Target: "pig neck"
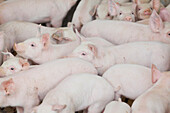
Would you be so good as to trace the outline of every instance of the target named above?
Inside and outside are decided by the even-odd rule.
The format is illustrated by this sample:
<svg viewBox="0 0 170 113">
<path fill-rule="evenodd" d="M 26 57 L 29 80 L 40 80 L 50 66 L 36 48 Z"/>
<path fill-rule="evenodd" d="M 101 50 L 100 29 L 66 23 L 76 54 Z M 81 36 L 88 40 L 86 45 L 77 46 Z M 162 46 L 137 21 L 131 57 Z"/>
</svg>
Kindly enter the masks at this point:
<svg viewBox="0 0 170 113">
<path fill-rule="evenodd" d="M 103 71 L 101 73 L 99 72 L 100 74 L 104 74 L 102 73 L 105 72 L 110 66 L 115 64 L 115 56 L 112 55 L 112 51 L 114 51 L 114 47 L 112 46 L 108 46 L 110 47 L 98 47 L 98 54 L 95 60 L 94 59 L 94 64 L 99 71 L 101 69 Z"/>
<path fill-rule="evenodd" d="M 48 48 L 42 51 L 42 52 L 37 58 L 33 59 L 32 60 L 37 63 L 40 64 L 45 63 L 45 62 L 53 60 L 59 58 L 66 56 L 67 54 L 72 52 L 80 43 L 80 40 L 78 40 L 64 44 L 62 44 L 54 45 L 50 43 Z"/>
</svg>

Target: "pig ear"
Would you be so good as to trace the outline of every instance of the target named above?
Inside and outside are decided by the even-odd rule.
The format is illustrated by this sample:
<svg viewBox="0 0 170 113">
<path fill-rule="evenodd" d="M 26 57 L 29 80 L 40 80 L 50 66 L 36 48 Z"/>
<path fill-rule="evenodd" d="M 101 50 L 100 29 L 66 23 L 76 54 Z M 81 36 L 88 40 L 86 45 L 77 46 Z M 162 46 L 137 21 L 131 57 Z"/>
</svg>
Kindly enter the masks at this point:
<svg viewBox="0 0 170 113">
<path fill-rule="evenodd" d="M 41 40 L 42 44 L 43 42 L 44 48 L 47 48 L 50 42 L 50 37 L 48 33 L 47 34 L 43 34 Z"/>
<path fill-rule="evenodd" d="M 93 52 L 95 57 L 97 57 L 97 50 L 96 46 L 92 44 L 88 44 L 88 48 Z"/>
<path fill-rule="evenodd" d="M 62 41 L 63 37 L 63 30 L 59 30 L 53 34 L 52 37 L 53 38 L 59 41 Z"/>
<path fill-rule="evenodd" d="M 40 37 L 41 35 L 41 24 L 39 24 L 37 30 L 37 32 L 36 37 Z"/>
<path fill-rule="evenodd" d="M 13 79 L 12 78 L 8 80 L 1 83 L 1 87 L 4 92 L 5 93 L 3 94 L 8 96 L 12 94 L 13 92 L 14 94 L 15 86 Z"/>
<path fill-rule="evenodd" d="M 53 105 L 52 108 L 53 111 L 60 111 L 66 108 L 66 105 L 61 105 L 55 104 L 57 105 Z"/>
<path fill-rule="evenodd" d="M 85 37 L 79 33 L 77 29 L 76 30 L 76 34 L 79 39 L 80 37 L 81 42 L 84 41 L 85 41 Z"/>
<path fill-rule="evenodd" d="M 160 0 L 152 0 L 151 3 L 151 7 L 152 5 L 153 9 L 155 9 L 157 13 L 160 9 Z"/>
<path fill-rule="evenodd" d="M 150 27 L 153 32 L 160 32 L 163 28 L 164 26 L 162 20 L 155 10 L 154 9 L 150 17 L 149 22 Z"/>
<path fill-rule="evenodd" d="M 161 73 L 153 63 L 152 66 L 152 83 L 156 83 L 157 82 L 161 75 Z"/>
<path fill-rule="evenodd" d="M 110 15 L 112 16 L 116 16 L 118 12 L 120 6 L 116 3 L 115 2 L 114 0 L 108 0 L 108 10 Z"/>
<path fill-rule="evenodd" d="M 94 16 L 97 10 L 98 5 L 94 6 L 92 10 L 89 12 L 91 16 Z"/>
<path fill-rule="evenodd" d="M 142 4 L 141 3 L 140 0 L 133 0 L 133 4 L 134 3 L 138 5 Z"/>
<path fill-rule="evenodd" d="M 22 70 L 27 70 L 28 69 L 30 65 L 27 60 L 28 59 L 25 59 L 19 58 L 19 62 L 22 66 Z"/>
<path fill-rule="evenodd" d="M 11 58 L 14 58 L 14 55 L 12 53 L 8 52 L 7 48 L 5 51 L 6 52 L 2 52 L 3 56 L 3 61 L 5 61 Z"/>
</svg>

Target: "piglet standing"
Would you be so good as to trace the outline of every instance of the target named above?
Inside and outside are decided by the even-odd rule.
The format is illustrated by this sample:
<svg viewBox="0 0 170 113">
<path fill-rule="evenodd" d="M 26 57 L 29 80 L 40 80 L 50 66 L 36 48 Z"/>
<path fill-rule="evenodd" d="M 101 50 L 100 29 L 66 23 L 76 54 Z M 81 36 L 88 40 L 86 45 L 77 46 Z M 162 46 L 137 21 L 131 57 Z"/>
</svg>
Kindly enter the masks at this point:
<svg viewBox="0 0 170 113">
<path fill-rule="evenodd" d="M 83 24 L 84 25 L 86 23 L 87 23 L 93 20 L 93 18 L 92 18 L 95 13 L 96 10 L 98 5 L 99 5 L 102 0 L 81 0 L 81 1 L 78 6 L 73 16 L 72 22 L 79 31 Z"/>
<path fill-rule="evenodd" d="M 25 41 L 14 45 L 14 49 L 17 53 L 18 55 L 23 57 L 27 59 L 29 59 L 35 62 L 36 63 L 41 64 L 50 61 L 55 60 L 55 59 L 63 57 L 72 52 L 80 43 L 80 39 L 78 37 L 77 40 L 64 44 L 53 44 L 51 43 L 49 34 L 43 34 L 42 36 L 33 38 L 26 40 Z"/>
<path fill-rule="evenodd" d="M 154 65 L 152 68 L 152 74 L 153 78 L 152 81 L 155 82 L 156 82 L 155 85 L 148 90 L 140 96 L 135 100 L 132 106 L 132 113 L 170 113 L 170 72 L 161 73 Z"/>
<path fill-rule="evenodd" d="M 25 59 L 13 56 L 10 52 L 5 52 L 5 53 L 3 52 L 5 58 L 4 58 L 5 60 L 1 66 L 0 67 L 0 77 L 5 77 L 18 72 L 29 69 L 30 67 L 30 66 L 29 62 Z"/>
<path fill-rule="evenodd" d="M 115 98 L 117 101 L 119 97 L 122 95 L 130 99 L 135 99 L 151 87 L 152 87 L 153 83 L 152 82 L 152 78 L 151 69 L 144 66 L 132 64 L 118 64 L 114 66 L 113 66 L 106 71 L 103 75 L 103 76 L 114 88 L 116 92 L 115 93 Z"/>
<path fill-rule="evenodd" d="M 114 113 L 112 112 L 117 113 L 130 113 L 131 109 L 129 105 L 121 101 L 121 99 L 120 97 L 118 101 L 113 101 L 108 104 L 107 105 L 105 108 L 104 112 L 102 113 Z"/>
<path fill-rule="evenodd" d="M 42 101 L 46 94 L 57 85 L 65 78 L 73 74 L 86 73 L 90 73 L 97 74 L 97 72 L 93 65 L 90 63 L 80 59 L 70 58 L 66 59 L 61 59 L 46 63 L 35 67 L 31 69 L 14 74 L 11 76 L 0 79 L 1 82 L 0 87 L 0 103 L 1 107 L 11 106 L 13 107 L 17 107 L 17 111 L 20 113 L 30 113 L 32 110 L 32 108 L 39 104 L 40 101 Z"/>
<path fill-rule="evenodd" d="M 79 74 L 70 76 L 65 79 L 55 88 L 48 93 L 44 99 L 41 105 L 34 109 L 35 110 L 31 113 L 75 113 L 75 111 L 79 111 L 87 108 L 88 109 L 87 112 L 90 113 L 101 113 L 102 111 L 109 102 L 113 100 L 114 96 L 114 92 L 112 87 L 106 80 L 99 76 L 91 74 L 83 73 L 85 74 Z"/>
<path fill-rule="evenodd" d="M 96 36 L 97 37 L 101 37 L 113 43 L 114 44 L 120 44 L 137 41 L 158 41 L 166 43 L 170 43 L 170 23 L 168 23 L 164 24 L 161 19 L 159 15 L 155 12 L 157 11 L 153 11 L 152 16 L 151 14 L 149 25 L 146 25 L 129 22 L 122 21 L 104 20 L 97 20 L 90 22 L 83 26 L 82 30 L 81 28 L 81 32 L 84 36 L 88 37 L 92 37 Z"/>
<path fill-rule="evenodd" d="M 71 7 L 75 4 L 77 0 L 14 0 L 10 0 L 1 4 L 0 5 L 0 24 L 6 23 L 7 22 L 16 20 L 33 22 L 38 23 L 45 23 L 49 22 L 52 26 L 56 27 L 60 27 L 62 23 L 63 18 L 64 18 Z"/>
</svg>

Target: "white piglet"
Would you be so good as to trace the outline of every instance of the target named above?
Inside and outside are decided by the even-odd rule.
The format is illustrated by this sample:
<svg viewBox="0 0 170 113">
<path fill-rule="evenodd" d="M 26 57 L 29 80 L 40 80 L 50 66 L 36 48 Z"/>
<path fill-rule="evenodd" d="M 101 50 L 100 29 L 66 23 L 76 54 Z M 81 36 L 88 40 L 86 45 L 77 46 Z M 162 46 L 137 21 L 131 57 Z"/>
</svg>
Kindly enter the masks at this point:
<svg viewBox="0 0 170 113">
<path fill-rule="evenodd" d="M 50 38 L 49 34 L 43 34 L 42 36 L 29 39 L 25 41 L 14 45 L 14 49 L 17 53 L 18 55 L 23 57 L 27 59 L 29 59 L 35 62 L 36 63 L 40 64 L 63 57 L 72 52 L 80 43 L 80 39 L 78 37 L 77 40 L 64 44 L 53 44 L 50 42 Z"/>
<path fill-rule="evenodd" d="M 120 44 L 132 42 L 137 41 L 158 41 L 166 43 L 170 43 L 170 23 L 163 23 L 160 17 L 156 12 L 157 11 L 153 11 L 152 16 L 151 14 L 149 25 L 146 25 L 129 22 L 108 20 L 97 20 L 90 22 L 83 26 L 81 33 L 86 37 L 92 37 L 96 36 L 97 37 L 101 37 L 113 43 L 114 44 Z"/>
<path fill-rule="evenodd" d="M 40 101 L 42 101 L 46 94 L 57 85 L 64 79 L 72 74 L 87 73 L 97 74 L 96 70 L 92 64 L 80 59 L 70 58 L 66 59 L 61 59 L 50 62 L 40 65 L 28 70 L 19 72 L 20 73 L 13 74 L 13 76 L 7 77 L 0 79 L 1 82 L 0 87 L 0 103 L 1 107 L 6 107 L 8 106 L 17 107 L 17 111 L 20 113 L 30 113 L 34 107 L 38 105 Z"/>
<path fill-rule="evenodd" d="M 170 113 L 170 72 L 164 72 L 162 73 L 154 66 L 152 70 L 153 76 L 153 81 L 157 83 L 153 84 L 155 85 L 149 89 L 135 100 L 132 106 L 132 113 Z"/>
<path fill-rule="evenodd" d="M 109 102 L 113 100 L 114 96 L 113 88 L 112 87 L 106 80 L 99 76 L 91 74 L 76 74 L 78 75 L 73 75 L 65 79 L 55 88 L 48 93 L 40 106 L 36 107 L 32 113 L 75 113 L 75 111 L 79 111 L 82 110 L 87 109 L 87 113 L 101 113 L 105 107 Z"/>
<path fill-rule="evenodd" d="M 63 18 L 65 17 L 67 13 L 70 9 L 76 2 L 78 0 L 11 0 L 0 4 L 0 24 L 6 23 L 7 22 L 16 20 L 33 22 L 38 23 L 45 23 L 49 22 L 52 26 L 56 27 L 60 27 L 62 23 Z"/>
<path fill-rule="evenodd" d="M 114 66 L 113 66 L 106 71 L 103 75 L 103 76 L 116 90 L 115 94 L 115 98 L 117 101 L 119 97 L 122 95 L 130 99 L 135 99 L 143 93 L 153 85 L 152 80 L 152 76 L 151 69 L 144 66 L 132 64 L 118 64 Z"/>
<path fill-rule="evenodd" d="M 124 44 L 116 46 L 103 47 L 95 45 L 90 43 L 82 44 L 79 46 L 69 55 L 67 56 L 74 57 L 78 57 L 88 61 L 94 64 L 98 71 L 101 76 L 108 68 L 109 68 L 113 65 L 118 64 L 128 64 L 126 63 L 132 64 L 136 64 L 145 66 L 150 67 L 154 64 L 159 68 L 157 69 L 163 70 L 161 71 L 166 71 L 170 69 L 170 53 L 169 55 L 170 48 L 169 44 L 167 44 L 159 42 L 134 42 L 132 43 Z"/>
<path fill-rule="evenodd" d="M 104 112 L 102 113 L 114 113 L 112 112 L 119 113 L 130 113 L 131 111 L 131 109 L 129 105 L 121 101 L 121 99 L 120 97 L 118 101 L 113 101 L 108 104 L 107 105 L 105 108 Z"/>
<path fill-rule="evenodd" d="M 0 67 L 0 77 L 5 77 L 18 72 L 29 69 L 30 67 L 30 66 L 29 62 L 25 59 L 13 56 L 11 53 L 7 52 L 2 54 L 4 54 L 4 57 L 6 57 L 6 59 Z"/>
</svg>

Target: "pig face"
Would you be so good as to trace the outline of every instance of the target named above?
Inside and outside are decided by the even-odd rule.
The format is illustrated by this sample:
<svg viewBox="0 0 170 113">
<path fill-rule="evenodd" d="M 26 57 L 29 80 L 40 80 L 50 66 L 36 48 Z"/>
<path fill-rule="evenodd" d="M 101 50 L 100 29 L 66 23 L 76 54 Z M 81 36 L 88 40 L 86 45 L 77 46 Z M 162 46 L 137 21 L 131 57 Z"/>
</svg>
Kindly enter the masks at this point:
<svg viewBox="0 0 170 113">
<path fill-rule="evenodd" d="M 29 62 L 28 64 L 27 60 L 21 58 L 15 57 L 10 58 L 12 57 L 9 58 L 5 61 L 3 63 L 0 68 L 0 77 L 3 77 L 8 76 L 17 72 L 19 72 L 23 70 L 25 70 L 29 68 Z"/>
<path fill-rule="evenodd" d="M 41 105 L 35 108 L 34 109 L 31 113 L 61 113 L 64 108 L 65 110 L 66 105 Z"/>
<path fill-rule="evenodd" d="M 169 39 L 170 37 L 170 23 L 168 22 L 163 23 L 162 19 L 160 17 L 156 12 L 154 9 L 153 12 L 149 20 L 149 25 L 152 31 L 152 32 L 157 33 L 159 33 L 160 34 L 158 38 L 161 37 L 166 40 L 167 39 Z"/>
<path fill-rule="evenodd" d="M 139 0 L 137 0 L 137 17 L 139 20 L 148 19 L 151 15 L 154 8 L 157 12 L 159 10 L 160 6 L 160 0 L 153 0 L 149 3 L 143 3 L 141 4 Z"/>
<path fill-rule="evenodd" d="M 39 38 L 32 38 L 25 41 L 21 43 L 15 44 L 13 48 L 14 48 L 14 49 L 17 53 L 18 55 L 23 57 L 27 59 L 32 59 L 36 58 L 40 56 L 42 52 L 43 51 L 47 49 L 49 44 L 49 34 L 43 34 L 45 35 L 41 35 L 43 36 Z"/>
<path fill-rule="evenodd" d="M 0 103 L 1 107 L 3 107 L 10 106 L 7 104 L 11 104 L 8 102 L 12 101 L 12 96 L 14 95 L 15 91 L 15 87 L 13 79 L 8 79 L 10 80 L 5 81 L 0 84 Z"/>
<path fill-rule="evenodd" d="M 109 4 L 109 10 L 110 14 L 116 17 L 116 19 L 123 21 L 126 21 L 135 22 L 136 16 L 136 4 L 132 4 L 122 5 L 117 4 L 112 0 L 108 0 L 110 1 Z"/>
<path fill-rule="evenodd" d="M 97 49 L 96 48 L 92 43 L 88 42 L 82 42 L 80 46 L 79 46 L 74 50 L 70 56 L 73 57 L 78 57 L 90 62 L 93 62 L 94 59 L 97 55 Z"/>
</svg>

